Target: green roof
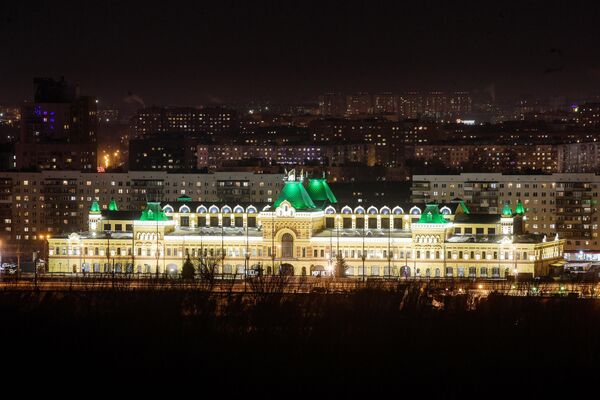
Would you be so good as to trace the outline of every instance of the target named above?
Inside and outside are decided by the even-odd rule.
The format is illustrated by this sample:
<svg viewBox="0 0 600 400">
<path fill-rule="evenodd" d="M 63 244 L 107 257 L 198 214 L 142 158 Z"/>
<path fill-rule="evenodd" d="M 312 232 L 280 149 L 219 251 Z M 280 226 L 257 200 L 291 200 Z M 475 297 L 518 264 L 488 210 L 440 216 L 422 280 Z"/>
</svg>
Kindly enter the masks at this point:
<svg viewBox="0 0 600 400">
<path fill-rule="evenodd" d="M 160 202 L 148 202 L 145 210 L 143 210 L 140 219 L 142 221 L 167 221 L 168 217 L 165 214 L 160 207 Z"/>
<path fill-rule="evenodd" d="M 508 216 L 508 217 L 512 216 L 513 213 L 511 208 L 509 204 L 507 203 L 506 203 L 503 208 L 502 211 L 502 216 Z"/>
<path fill-rule="evenodd" d="M 313 201 L 300 181 L 286 181 L 284 186 L 278 198 L 274 203 L 274 207 L 278 207 L 284 201 L 288 201 L 294 208 L 299 210 L 308 209 L 315 209 L 316 207 Z"/>
<path fill-rule="evenodd" d="M 178 196 L 177 201 L 182 202 L 187 202 L 192 201 L 192 198 L 186 195 L 183 195 L 179 197 Z"/>
<path fill-rule="evenodd" d="M 444 215 L 440 213 L 438 204 L 428 204 L 422 214 L 418 222 L 416 223 L 429 224 L 433 223 L 436 224 L 444 224 L 448 222 L 444 217 Z"/>
<path fill-rule="evenodd" d="M 108 206 L 108 210 L 111 211 L 118 211 L 118 207 L 116 201 L 112 197 L 111 200 Z"/>
<path fill-rule="evenodd" d="M 91 205 L 91 206 L 89 210 L 92 213 L 100 213 L 100 207 L 97 201 L 94 201 Z"/>
<path fill-rule="evenodd" d="M 310 179 L 306 190 L 310 197 L 314 201 L 328 201 L 332 204 L 337 203 L 337 199 L 331 190 L 325 178 L 316 178 L 314 179 Z"/>
<path fill-rule="evenodd" d="M 467 206 L 465 202 L 463 201 L 465 200 L 461 200 L 460 203 L 459 203 L 465 214 L 470 214 L 470 211 Z"/>
<path fill-rule="evenodd" d="M 517 204 L 515 209 L 515 213 L 519 215 L 523 215 L 525 212 L 524 206 L 520 200 L 517 200 Z"/>
</svg>

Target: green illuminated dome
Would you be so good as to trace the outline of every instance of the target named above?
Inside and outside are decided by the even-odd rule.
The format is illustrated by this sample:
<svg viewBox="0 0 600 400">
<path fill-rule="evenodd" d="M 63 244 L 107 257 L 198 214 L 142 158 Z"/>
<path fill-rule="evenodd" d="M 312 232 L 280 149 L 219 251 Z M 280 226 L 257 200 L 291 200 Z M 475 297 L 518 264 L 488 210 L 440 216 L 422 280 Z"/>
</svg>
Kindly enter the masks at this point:
<svg viewBox="0 0 600 400">
<path fill-rule="evenodd" d="M 89 212 L 94 213 L 100 213 L 100 207 L 97 201 L 94 201 L 91 205 Z"/>
<path fill-rule="evenodd" d="M 315 179 L 310 179 L 306 190 L 313 202 L 325 202 L 327 201 L 331 204 L 336 204 L 337 200 L 335 196 L 331 190 L 325 178 L 313 178 Z"/>
<path fill-rule="evenodd" d="M 287 180 L 278 198 L 274 203 L 274 207 L 278 207 L 284 201 L 288 201 L 296 210 L 315 209 L 316 207 L 313 201 L 303 186 L 301 181 Z"/>
<path fill-rule="evenodd" d="M 424 224 L 444 224 L 449 222 L 444 218 L 444 215 L 440 213 L 439 208 L 437 204 L 428 204 L 422 214 L 418 222 Z"/>
<path fill-rule="evenodd" d="M 182 202 L 187 202 L 192 201 L 192 198 L 186 195 L 183 195 L 179 197 L 178 196 L 177 201 Z"/>
<path fill-rule="evenodd" d="M 108 206 L 108 210 L 111 211 L 118 211 L 118 207 L 116 201 L 112 197 L 111 200 Z"/>
<path fill-rule="evenodd" d="M 507 203 L 506 203 L 503 208 L 502 211 L 502 216 L 509 217 L 511 217 L 513 213 L 511 208 L 509 204 Z"/>
<path fill-rule="evenodd" d="M 140 219 L 142 221 L 166 221 L 169 219 L 166 215 L 162 210 L 160 206 L 160 202 L 148 202 L 146 209 L 142 213 Z"/>
<path fill-rule="evenodd" d="M 517 203 L 515 210 L 515 213 L 519 215 L 523 215 L 525 212 L 524 206 L 520 200 L 518 200 Z"/>
</svg>

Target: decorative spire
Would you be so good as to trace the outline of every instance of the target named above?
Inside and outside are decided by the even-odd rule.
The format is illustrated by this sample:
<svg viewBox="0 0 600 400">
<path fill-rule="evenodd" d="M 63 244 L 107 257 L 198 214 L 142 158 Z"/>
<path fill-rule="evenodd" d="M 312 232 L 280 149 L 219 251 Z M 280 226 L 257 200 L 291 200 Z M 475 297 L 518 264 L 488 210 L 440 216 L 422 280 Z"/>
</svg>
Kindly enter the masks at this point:
<svg viewBox="0 0 600 400">
<path fill-rule="evenodd" d="M 512 217 L 513 212 L 508 202 L 506 202 L 502 210 L 502 216 L 505 217 Z"/>
<path fill-rule="evenodd" d="M 515 213 L 518 215 L 522 215 L 525 213 L 525 209 L 520 199 L 518 199 L 517 202 L 515 210 Z"/>
<path fill-rule="evenodd" d="M 111 200 L 108 206 L 108 210 L 111 211 L 118 211 L 118 207 L 116 201 L 111 196 Z"/>
<path fill-rule="evenodd" d="M 93 201 L 89 210 L 90 213 L 100 213 L 100 207 L 97 201 Z"/>
</svg>

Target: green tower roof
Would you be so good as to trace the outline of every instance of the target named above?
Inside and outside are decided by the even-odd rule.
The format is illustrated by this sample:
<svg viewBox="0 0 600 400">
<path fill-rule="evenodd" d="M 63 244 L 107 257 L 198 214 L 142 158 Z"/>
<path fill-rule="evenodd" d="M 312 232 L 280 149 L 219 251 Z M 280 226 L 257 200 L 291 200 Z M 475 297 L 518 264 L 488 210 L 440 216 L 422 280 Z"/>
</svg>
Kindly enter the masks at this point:
<svg viewBox="0 0 600 400">
<path fill-rule="evenodd" d="M 524 206 L 520 200 L 517 200 L 516 208 L 515 209 L 515 213 L 519 215 L 523 215 L 525 212 Z"/>
<path fill-rule="evenodd" d="M 336 204 L 337 200 L 335 196 L 331 190 L 325 178 L 313 178 L 315 179 L 310 179 L 306 190 L 310 197 L 314 202 L 319 201 L 328 201 L 332 204 Z"/>
<path fill-rule="evenodd" d="M 502 216 L 508 216 L 508 217 L 512 216 L 513 213 L 511 208 L 509 204 L 507 203 L 506 202 L 502 210 Z"/>
<path fill-rule="evenodd" d="M 181 196 L 177 198 L 177 201 L 182 202 L 187 202 L 192 201 L 192 198 L 184 194 L 184 195 Z"/>
<path fill-rule="evenodd" d="M 143 210 L 140 219 L 142 221 L 167 221 L 168 219 L 167 215 L 161 210 L 159 202 L 148 202 L 145 210 Z"/>
<path fill-rule="evenodd" d="M 467 206 L 463 199 L 462 201 L 461 199 L 460 203 L 459 203 L 462 209 L 465 214 L 470 214 L 470 211 Z"/>
<path fill-rule="evenodd" d="M 444 215 L 440 213 L 438 204 L 428 204 L 422 214 L 418 222 L 423 224 L 427 223 L 428 224 L 434 223 L 435 224 L 444 224 L 448 222 L 444 217 Z"/>
<path fill-rule="evenodd" d="M 108 206 L 108 210 L 111 211 L 118 211 L 118 207 L 116 201 L 112 197 L 111 200 Z"/>
<path fill-rule="evenodd" d="M 274 203 L 274 207 L 278 207 L 282 202 L 287 200 L 294 208 L 299 210 L 308 209 L 315 209 L 316 207 L 313 201 L 303 186 L 301 181 L 293 181 L 287 180 L 278 198 Z"/>
<path fill-rule="evenodd" d="M 100 207 L 97 201 L 93 201 L 89 210 L 92 213 L 100 213 Z"/>
</svg>

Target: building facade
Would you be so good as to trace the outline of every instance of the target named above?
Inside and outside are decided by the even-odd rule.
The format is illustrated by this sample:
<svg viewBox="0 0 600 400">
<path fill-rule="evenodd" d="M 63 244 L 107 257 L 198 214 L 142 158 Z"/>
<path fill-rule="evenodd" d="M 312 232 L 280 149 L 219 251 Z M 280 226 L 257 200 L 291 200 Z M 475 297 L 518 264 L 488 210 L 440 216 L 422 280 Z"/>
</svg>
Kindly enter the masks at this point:
<svg viewBox="0 0 600 400">
<path fill-rule="evenodd" d="M 583 255 L 591 259 L 597 259 L 600 252 L 600 239 L 598 235 L 598 220 L 600 216 L 598 207 L 600 180 L 600 176 L 589 173 L 534 175 L 508 175 L 493 173 L 463 173 L 459 175 L 414 175 L 411 191 L 412 201 L 421 202 L 437 199 L 443 202 L 458 198 L 463 199 L 474 212 L 497 214 L 505 203 L 515 206 L 520 200 L 528 211 L 524 227 L 527 231 L 538 234 L 553 235 L 557 232 L 561 238 L 566 240 L 565 251 L 570 258 L 577 258 Z"/>
<path fill-rule="evenodd" d="M 178 173 L 134 171 L 123 173 L 84 173 L 76 171 L 43 171 L 39 172 L 0 172 L 0 239 L 3 245 L 3 251 L 16 251 L 17 244 L 22 250 L 32 247 L 42 248 L 42 237 L 80 230 L 87 226 L 88 212 L 94 201 L 107 206 L 113 198 L 122 209 L 133 210 L 143 210 L 148 200 L 175 201 L 182 196 L 189 196 L 193 201 L 212 202 L 272 202 L 277 196 L 283 185 L 282 174 L 244 172 Z"/>
<path fill-rule="evenodd" d="M 555 236 L 529 234 L 523 231 L 523 208 L 504 207 L 501 215 L 472 214 L 464 203 L 354 207 L 340 205 L 324 179 L 304 180 L 290 172 L 280 195 L 274 203 L 268 205 L 200 202 L 187 200 L 174 202 L 149 202 L 144 211 L 129 212 L 104 210 L 95 202 L 89 214 L 89 229 L 49 239 L 49 272 L 82 273 L 178 274 L 188 257 L 223 277 L 244 276 L 250 271 L 261 271 L 266 274 L 302 275 L 331 274 L 338 258 L 343 258 L 347 266 L 346 277 L 503 278 L 510 275 L 534 277 L 547 274 L 550 266 L 562 260 L 564 241 Z"/>
</svg>

